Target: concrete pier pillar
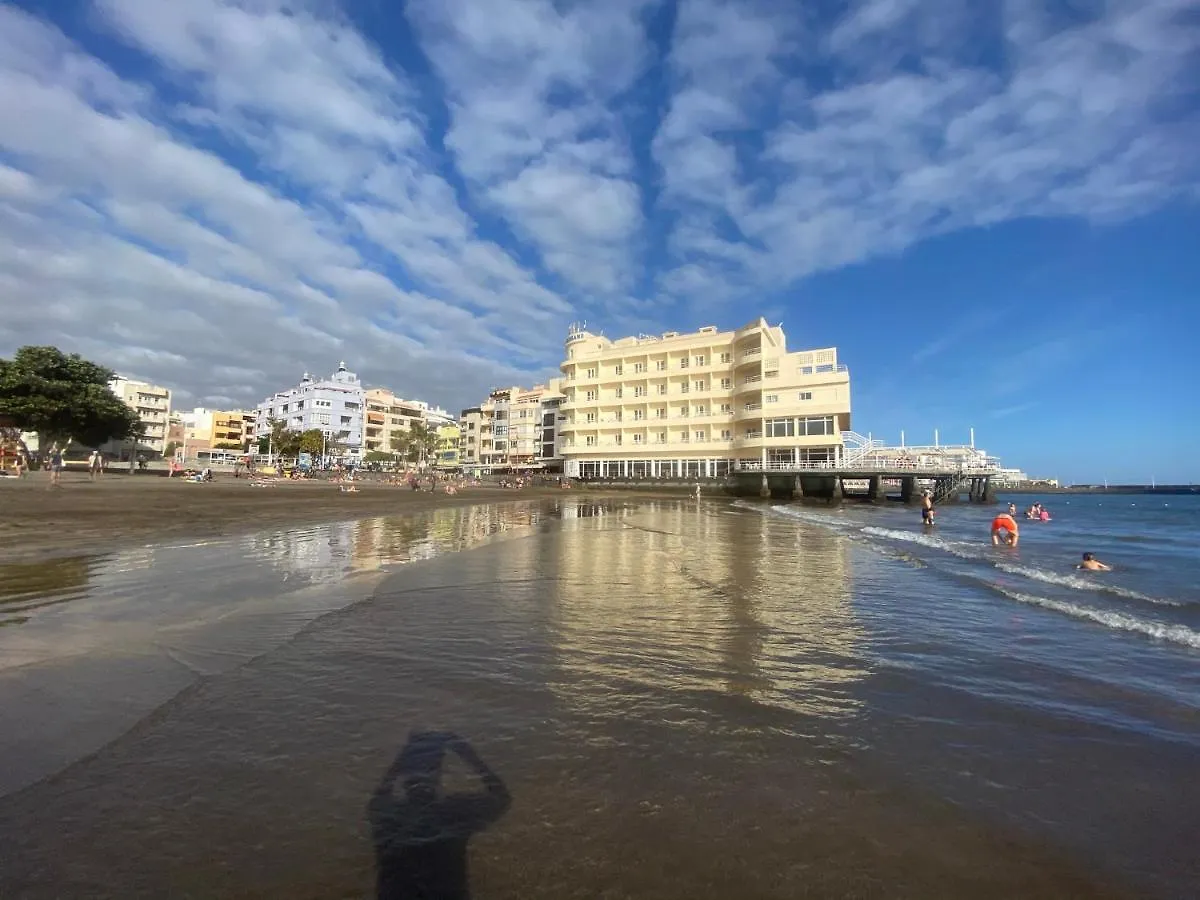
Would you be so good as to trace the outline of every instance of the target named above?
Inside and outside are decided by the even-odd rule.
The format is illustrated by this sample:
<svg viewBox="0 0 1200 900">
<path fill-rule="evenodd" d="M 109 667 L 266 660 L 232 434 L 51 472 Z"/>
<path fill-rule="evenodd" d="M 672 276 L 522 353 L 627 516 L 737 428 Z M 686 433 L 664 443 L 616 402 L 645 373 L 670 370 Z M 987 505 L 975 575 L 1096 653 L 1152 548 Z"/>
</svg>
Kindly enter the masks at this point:
<svg viewBox="0 0 1200 900">
<path fill-rule="evenodd" d="M 869 491 L 868 496 L 870 501 L 876 503 L 884 503 L 887 499 L 883 476 L 877 475 L 871 477 L 869 484 Z"/>
<path fill-rule="evenodd" d="M 759 492 L 760 498 L 769 498 L 771 494 L 767 475 L 763 474 L 761 477 L 761 482 Z"/>
<path fill-rule="evenodd" d="M 794 500 L 802 500 L 805 496 L 802 478 L 799 474 L 794 477 L 792 496 Z"/>
<path fill-rule="evenodd" d="M 982 480 L 983 483 L 981 501 L 986 504 L 996 504 L 997 498 L 995 489 L 991 482 L 990 476 L 985 476 Z"/>
<path fill-rule="evenodd" d="M 908 504 L 914 503 L 916 499 L 916 480 L 915 476 L 909 476 L 901 479 L 901 501 Z"/>
<path fill-rule="evenodd" d="M 830 505 L 835 506 L 839 506 L 843 503 L 844 495 L 841 476 L 834 476 L 832 480 L 833 482 L 830 497 Z"/>
</svg>

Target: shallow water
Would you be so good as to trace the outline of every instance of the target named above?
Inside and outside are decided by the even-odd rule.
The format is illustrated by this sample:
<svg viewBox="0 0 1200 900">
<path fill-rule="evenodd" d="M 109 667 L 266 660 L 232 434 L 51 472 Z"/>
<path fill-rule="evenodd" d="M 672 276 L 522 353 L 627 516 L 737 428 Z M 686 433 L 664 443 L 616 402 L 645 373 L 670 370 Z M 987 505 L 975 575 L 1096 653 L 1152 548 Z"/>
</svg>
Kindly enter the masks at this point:
<svg viewBox="0 0 1200 900">
<path fill-rule="evenodd" d="M 825 512 L 695 501 L 580 506 L 577 501 L 432 512 L 424 523 L 379 521 L 166 549 L 143 568 L 113 559 L 76 563 L 73 576 L 7 598 L 28 621 L 0 631 L 0 658 L 25 660 L 0 672 L 0 711 L 24 697 L 21 714 L 3 723 L 5 736 L 28 726 L 50 748 L 73 706 L 89 706 L 97 722 L 113 718 L 101 698 L 144 711 L 157 703 L 137 693 L 148 680 L 173 699 L 91 757 L 0 802 L 0 896 L 365 896 L 376 889 L 376 837 L 386 879 L 462 868 L 474 897 L 1102 896 L 1192 896 L 1199 881 L 1193 841 L 1200 828 L 1194 773 L 1200 742 L 1198 651 L 1189 643 L 1014 599 L 985 580 L 1003 578 L 1013 593 L 1073 591 L 1073 605 L 1137 604 L 1124 614 L 1191 630 L 1185 576 L 1113 579 L 1112 585 L 1176 607 L 996 569 L 996 563 L 1056 574 L 1042 540 L 1024 536 L 1019 561 L 980 542 L 976 509 L 947 510 L 930 545 L 905 510 Z M 463 815 L 454 840 L 405 844 L 405 791 L 389 786 L 367 806 L 394 757 L 411 770 L 416 731 L 457 732 L 502 781 L 509 798 L 489 826 Z M 444 786 L 479 795 L 478 780 L 448 751 Z M 31 746 L 0 742 L 0 772 L 21 763 Z M 86 670 L 90 701 L 78 703 L 76 673 Z"/>
</svg>

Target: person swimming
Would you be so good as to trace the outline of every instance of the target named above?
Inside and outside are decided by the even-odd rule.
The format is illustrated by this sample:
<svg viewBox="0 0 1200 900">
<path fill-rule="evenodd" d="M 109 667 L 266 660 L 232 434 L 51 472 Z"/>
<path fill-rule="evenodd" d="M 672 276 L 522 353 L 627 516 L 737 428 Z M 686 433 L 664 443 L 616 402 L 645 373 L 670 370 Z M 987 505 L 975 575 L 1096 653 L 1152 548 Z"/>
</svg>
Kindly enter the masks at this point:
<svg viewBox="0 0 1200 900">
<path fill-rule="evenodd" d="M 1051 520 L 1051 517 L 1047 509 L 1043 508 L 1040 509 L 1038 519 L 1042 522 L 1047 522 Z"/>
<path fill-rule="evenodd" d="M 1096 559 L 1093 553 L 1085 551 L 1082 555 L 1082 561 L 1077 566 L 1078 569 L 1093 571 L 1111 571 L 1112 567 Z"/>
<path fill-rule="evenodd" d="M 1019 529 L 1015 518 L 1008 514 L 1000 514 L 993 519 L 991 527 L 991 538 L 993 545 L 998 545 L 1003 542 L 1011 547 L 1017 547 L 1019 540 Z"/>
</svg>

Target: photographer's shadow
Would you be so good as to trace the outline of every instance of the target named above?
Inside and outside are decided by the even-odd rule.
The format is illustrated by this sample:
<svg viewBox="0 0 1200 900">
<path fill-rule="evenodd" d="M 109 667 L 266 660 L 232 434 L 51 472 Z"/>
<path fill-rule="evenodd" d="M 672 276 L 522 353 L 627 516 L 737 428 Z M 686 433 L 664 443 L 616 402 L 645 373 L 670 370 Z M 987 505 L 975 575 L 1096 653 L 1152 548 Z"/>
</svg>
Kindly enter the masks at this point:
<svg viewBox="0 0 1200 900">
<path fill-rule="evenodd" d="M 377 897 L 389 900 L 465 900 L 469 899 L 467 853 L 469 838 L 503 816 L 510 804 L 510 796 L 502 781 L 482 760 L 467 742 L 450 733 L 414 732 L 376 787 L 368 807 L 377 866 Z M 442 781 L 445 752 L 454 752 L 479 778 L 482 789 L 468 793 L 444 794 Z M 394 787 L 399 780 L 403 794 L 397 795 Z"/>
</svg>

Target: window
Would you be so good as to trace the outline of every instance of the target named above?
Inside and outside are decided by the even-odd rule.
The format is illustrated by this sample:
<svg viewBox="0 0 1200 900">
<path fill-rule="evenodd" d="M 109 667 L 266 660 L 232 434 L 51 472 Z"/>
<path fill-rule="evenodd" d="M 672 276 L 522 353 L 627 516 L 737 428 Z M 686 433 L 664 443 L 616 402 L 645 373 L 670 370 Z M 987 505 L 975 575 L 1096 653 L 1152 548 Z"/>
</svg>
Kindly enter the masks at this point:
<svg viewBox="0 0 1200 900">
<path fill-rule="evenodd" d="M 803 391 L 798 394 L 798 399 L 801 401 L 808 401 L 812 399 L 812 391 Z"/>
<path fill-rule="evenodd" d="M 732 413 L 732 405 L 728 403 L 724 403 L 720 405 L 720 412 L 725 413 Z"/>
<path fill-rule="evenodd" d="M 614 444 L 618 446 L 622 444 L 622 434 L 616 434 L 614 440 Z"/>
<path fill-rule="evenodd" d="M 789 418 L 785 419 L 767 419 L 765 423 L 765 434 L 769 437 L 790 437 L 795 436 L 796 432 L 795 425 L 795 420 Z"/>
<path fill-rule="evenodd" d="M 623 397 L 623 388 L 617 388 L 614 392 L 614 397 L 619 399 Z"/>
<path fill-rule="evenodd" d="M 329 400 L 317 399 L 313 399 L 313 407 L 326 408 L 331 408 L 333 403 Z"/>
<path fill-rule="evenodd" d="M 697 355 L 695 358 L 695 365 L 702 368 L 706 363 L 706 357 L 703 355 Z"/>
<path fill-rule="evenodd" d="M 594 401 L 596 398 L 596 392 L 593 390 L 588 390 L 585 395 L 587 401 Z"/>
<path fill-rule="evenodd" d="M 681 417 L 687 417 L 689 414 L 689 409 L 686 405 L 679 408 L 679 413 Z"/>
<path fill-rule="evenodd" d="M 318 413 L 314 415 L 313 419 L 316 424 L 320 424 L 327 425 L 331 424 L 331 415 L 328 413 Z"/>
<path fill-rule="evenodd" d="M 706 405 L 698 405 L 695 410 L 695 414 L 698 416 L 702 416 L 707 415 L 707 409 Z"/>
<path fill-rule="evenodd" d="M 689 436 L 688 432 L 684 431 L 680 433 L 680 442 L 689 442 Z"/>
<path fill-rule="evenodd" d="M 680 393 L 688 393 L 690 389 L 689 384 L 685 382 L 680 385 Z"/>
<path fill-rule="evenodd" d="M 614 375 L 623 375 L 623 366 L 619 364 L 614 367 Z"/>
<path fill-rule="evenodd" d="M 646 368 L 644 363 L 639 362 L 634 364 L 634 372 L 638 374 L 645 372 Z"/>
<path fill-rule="evenodd" d="M 361 405 L 359 403 L 350 401 L 344 401 L 343 405 L 345 409 L 356 410 L 360 409 Z"/>
<path fill-rule="evenodd" d="M 698 380 L 694 382 L 694 386 L 697 391 L 704 391 L 706 383 L 702 380 Z"/>
<path fill-rule="evenodd" d="M 340 425 L 348 425 L 352 423 L 352 417 L 343 415 L 344 416 L 340 416 Z"/>
<path fill-rule="evenodd" d="M 645 415 L 643 410 L 638 409 L 633 411 L 633 417 L 635 421 L 639 421 L 643 419 Z"/>
<path fill-rule="evenodd" d="M 521 410 L 519 413 L 519 419 L 523 419 L 527 418 L 528 414 L 528 410 Z"/>
<path fill-rule="evenodd" d="M 664 406 L 663 408 L 657 408 L 655 411 L 655 418 L 667 418 L 667 410 Z"/>
<path fill-rule="evenodd" d="M 658 432 L 656 435 L 656 443 L 667 443 L 667 432 Z"/>
<path fill-rule="evenodd" d="M 668 390 L 667 385 L 663 384 L 657 385 L 657 391 L 658 395 L 666 395 Z"/>
<path fill-rule="evenodd" d="M 642 397 L 646 395 L 647 391 L 646 386 L 637 386 L 634 390 L 634 397 Z"/>
<path fill-rule="evenodd" d="M 732 354 L 728 352 L 721 353 L 719 358 L 721 363 L 730 363 L 732 360 Z"/>
<path fill-rule="evenodd" d="M 799 420 L 803 430 L 801 433 L 811 436 L 816 435 L 831 435 L 835 434 L 835 424 L 833 416 L 822 416 L 818 417 L 810 417 Z"/>
<path fill-rule="evenodd" d="M 687 357 L 685 357 L 680 359 L 679 364 L 679 368 L 689 368 L 689 361 Z"/>
<path fill-rule="evenodd" d="M 597 439 L 595 435 L 589 435 L 585 437 L 585 442 L 586 446 L 595 446 Z"/>
<path fill-rule="evenodd" d="M 597 378 L 597 369 L 593 367 L 586 370 L 586 378 Z"/>
<path fill-rule="evenodd" d="M 507 425 L 496 425 L 494 429 L 494 436 L 507 436 Z"/>
<path fill-rule="evenodd" d="M 643 434 L 633 434 L 633 443 L 638 444 L 643 442 Z"/>
<path fill-rule="evenodd" d="M 286 414 L 289 410 L 289 405 L 284 403 L 281 407 L 281 413 Z"/>
<path fill-rule="evenodd" d="M 764 402 L 769 403 L 777 403 L 780 397 L 776 394 L 766 394 L 764 397 Z"/>
<path fill-rule="evenodd" d="M 706 432 L 702 430 L 697 430 L 695 433 L 695 440 L 698 442 L 704 442 L 706 438 L 705 439 Z"/>
<path fill-rule="evenodd" d="M 503 451 L 507 449 L 507 441 L 496 441 L 494 444 L 495 451 Z"/>
<path fill-rule="evenodd" d="M 665 371 L 667 368 L 667 364 L 666 360 L 657 360 L 656 363 L 656 371 Z"/>
<path fill-rule="evenodd" d="M 720 384 L 722 389 L 732 389 L 732 380 L 729 378 L 722 378 Z"/>
<path fill-rule="evenodd" d="M 731 430 L 721 430 L 721 440 L 728 441 L 732 439 L 732 434 Z"/>
</svg>

